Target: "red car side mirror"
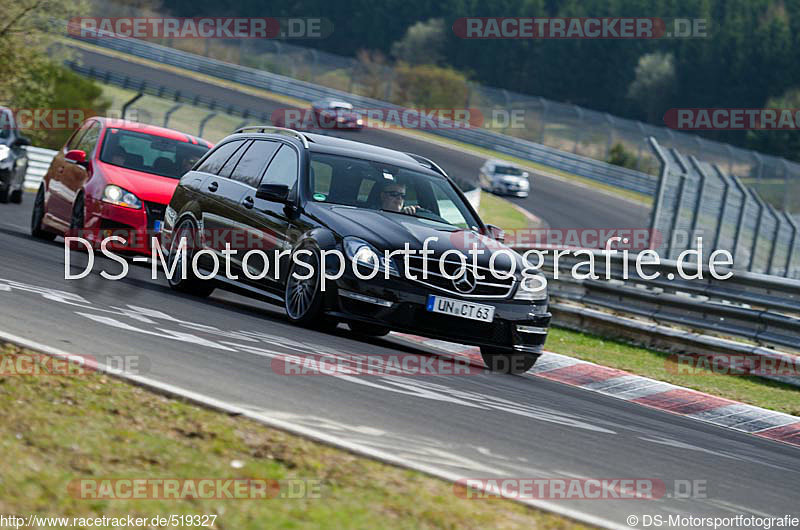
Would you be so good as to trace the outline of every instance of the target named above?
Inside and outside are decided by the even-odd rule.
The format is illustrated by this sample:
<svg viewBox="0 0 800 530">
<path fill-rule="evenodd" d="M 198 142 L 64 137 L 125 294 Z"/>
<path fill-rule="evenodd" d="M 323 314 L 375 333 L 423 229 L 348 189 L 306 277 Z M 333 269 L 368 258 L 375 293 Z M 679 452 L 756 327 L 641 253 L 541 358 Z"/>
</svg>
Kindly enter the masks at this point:
<svg viewBox="0 0 800 530">
<path fill-rule="evenodd" d="M 86 155 L 85 151 L 79 150 L 70 150 L 65 154 L 65 159 L 74 163 L 84 166 L 87 164 Z"/>
</svg>

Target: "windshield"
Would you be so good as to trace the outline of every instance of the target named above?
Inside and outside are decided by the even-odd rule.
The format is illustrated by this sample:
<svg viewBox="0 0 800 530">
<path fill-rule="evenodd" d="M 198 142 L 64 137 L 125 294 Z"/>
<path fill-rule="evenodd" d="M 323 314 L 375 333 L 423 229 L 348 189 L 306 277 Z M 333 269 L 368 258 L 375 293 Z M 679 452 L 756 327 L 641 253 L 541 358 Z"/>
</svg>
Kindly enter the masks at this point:
<svg viewBox="0 0 800 530">
<path fill-rule="evenodd" d="M 502 175 L 519 176 L 523 176 L 523 171 L 519 168 L 511 166 L 497 166 L 495 170 L 495 174 Z"/>
<path fill-rule="evenodd" d="M 331 203 L 408 215 L 437 224 L 442 224 L 465 229 L 476 228 L 480 225 L 448 179 L 373 161 L 328 154 L 311 153 L 309 181 L 313 201 Z"/>
<path fill-rule="evenodd" d="M 100 158 L 102 162 L 125 168 L 177 179 L 192 168 L 197 161 L 208 151 L 208 147 L 139 132 L 110 128 L 106 133 Z"/>
</svg>

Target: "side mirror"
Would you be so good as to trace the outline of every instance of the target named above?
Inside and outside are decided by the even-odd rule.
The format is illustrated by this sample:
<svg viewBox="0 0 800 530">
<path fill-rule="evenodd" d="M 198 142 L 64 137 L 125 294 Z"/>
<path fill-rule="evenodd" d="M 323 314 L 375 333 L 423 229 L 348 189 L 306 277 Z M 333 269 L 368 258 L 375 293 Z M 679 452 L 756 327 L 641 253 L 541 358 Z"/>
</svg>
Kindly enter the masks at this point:
<svg viewBox="0 0 800 530">
<path fill-rule="evenodd" d="M 65 154 L 65 159 L 73 163 L 84 166 L 87 164 L 85 151 L 79 150 L 70 150 Z"/>
<path fill-rule="evenodd" d="M 31 145 L 31 141 L 26 137 L 22 136 L 18 136 L 14 142 L 12 143 L 12 147 L 20 147 L 29 146 Z"/>
<path fill-rule="evenodd" d="M 272 202 L 287 203 L 290 190 L 289 186 L 278 184 L 263 184 L 259 186 L 256 194 L 256 198 Z"/>
<path fill-rule="evenodd" d="M 494 225 L 488 224 L 490 225 L 486 225 L 488 232 L 488 236 L 497 241 L 502 243 L 505 239 L 505 235 L 504 230 Z"/>
</svg>

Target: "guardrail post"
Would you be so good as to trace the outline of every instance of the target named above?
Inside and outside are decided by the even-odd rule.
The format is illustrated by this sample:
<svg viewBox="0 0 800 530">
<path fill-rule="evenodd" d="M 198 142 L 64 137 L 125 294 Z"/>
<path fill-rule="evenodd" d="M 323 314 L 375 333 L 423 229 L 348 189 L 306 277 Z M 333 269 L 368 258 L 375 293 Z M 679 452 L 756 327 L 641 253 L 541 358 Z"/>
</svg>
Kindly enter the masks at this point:
<svg viewBox="0 0 800 530">
<path fill-rule="evenodd" d="M 212 119 L 218 115 L 218 113 L 216 112 L 211 112 L 200 121 L 199 127 L 197 136 L 202 137 L 203 135 L 204 129 L 207 123 Z"/>
<path fill-rule="evenodd" d="M 727 211 L 728 202 L 730 187 L 729 177 L 718 167 L 714 165 L 714 168 L 718 176 L 724 184 L 724 188 L 719 218 L 720 219 L 717 227 L 714 239 L 713 248 L 714 250 L 718 249 Z"/>
<path fill-rule="evenodd" d="M 752 272 L 755 259 L 755 255 L 757 248 L 757 244 L 759 239 L 764 209 L 764 204 L 758 196 L 752 189 L 747 190 L 758 205 L 758 212 L 751 250 L 749 262 L 747 270 Z"/>
<path fill-rule="evenodd" d="M 178 103 L 166 111 L 164 118 L 164 128 L 168 127 L 168 125 L 171 115 L 178 110 L 183 107 L 183 104 L 179 103 Z"/>
<path fill-rule="evenodd" d="M 121 110 L 121 119 L 125 119 L 127 111 L 132 104 L 133 104 L 141 98 L 144 94 L 140 92 L 138 94 L 124 104 Z M 127 77 L 126 80 L 127 82 Z"/>
</svg>

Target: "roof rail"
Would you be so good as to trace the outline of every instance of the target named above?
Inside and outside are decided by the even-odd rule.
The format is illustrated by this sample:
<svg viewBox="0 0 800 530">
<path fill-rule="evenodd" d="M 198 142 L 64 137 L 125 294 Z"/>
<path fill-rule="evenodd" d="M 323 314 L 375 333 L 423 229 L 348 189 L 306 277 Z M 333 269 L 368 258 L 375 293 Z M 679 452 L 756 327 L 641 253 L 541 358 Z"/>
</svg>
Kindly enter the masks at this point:
<svg viewBox="0 0 800 530">
<path fill-rule="evenodd" d="M 446 177 L 448 176 L 444 170 L 434 162 L 427 158 L 420 155 L 414 153 L 406 152 L 405 154 L 409 156 L 425 167 L 426 167 L 435 171 Z"/>
<path fill-rule="evenodd" d="M 309 148 L 308 138 L 302 133 L 292 129 L 267 125 L 257 125 L 255 126 L 248 126 L 237 129 L 234 134 L 242 133 L 248 131 L 258 131 L 264 133 L 272 133 L 289 135 L 302 141 L 304 147 Z"/>
</svg>

